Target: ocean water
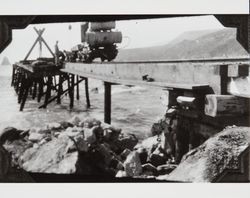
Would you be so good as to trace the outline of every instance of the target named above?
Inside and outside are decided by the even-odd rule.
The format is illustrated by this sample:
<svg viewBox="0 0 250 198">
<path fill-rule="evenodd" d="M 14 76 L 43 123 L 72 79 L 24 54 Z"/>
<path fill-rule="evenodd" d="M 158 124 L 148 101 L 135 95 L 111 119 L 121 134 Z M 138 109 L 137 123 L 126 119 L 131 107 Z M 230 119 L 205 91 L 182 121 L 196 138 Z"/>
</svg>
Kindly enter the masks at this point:
<svg viewBox="0 0 250 198">
<path fill-rule="evenodd" d="M 19 106 L 17 103 L 17 96 L 13 89 L 10 85 L 12 68 L 9 64 L 4 66 L 0 66 L 0 95 L 1 93 L 0 102 L 0 131 L 9 125 L 21 129 L 27 129 L 33 127 L 42 127 L 50 122 L 57 122 L 69 119 L 75 115 L 77 115 L 82 118 L 91 117 L 99 119 L 103 122 L 104 114 L 104 94 L 103 83 L 100 81 L 91 79 L 89 80 L 91 108 L 87 109 L 86 107 L 84 83 L 80 83 L 80 101 L 75 100 L 74 108 L 70 111 L 69 106 L 69 100 L 67 96 L 62 97 L 62 104 L 58 105 L 54 102 L 49 104 L 46 109 L 38 109 L 39 103 L 35 100 L 28 99 L 25 105 L 23 112 L 19 112 Z M 140 140 L 149 136 L 151 125 L 161 117 L 162 117 L 166 109 L 166 107 L 162 101 L 165 93 L 160 89 L 152 89 L 141 87 L 129 87 L 121 85 L 114 85 L 112 88 L 112 125 L 122 128 L 122 132 L 127 133 L 135 133 Z M 43 97 L 41 103 L 43 102 Z"/>
</svg>

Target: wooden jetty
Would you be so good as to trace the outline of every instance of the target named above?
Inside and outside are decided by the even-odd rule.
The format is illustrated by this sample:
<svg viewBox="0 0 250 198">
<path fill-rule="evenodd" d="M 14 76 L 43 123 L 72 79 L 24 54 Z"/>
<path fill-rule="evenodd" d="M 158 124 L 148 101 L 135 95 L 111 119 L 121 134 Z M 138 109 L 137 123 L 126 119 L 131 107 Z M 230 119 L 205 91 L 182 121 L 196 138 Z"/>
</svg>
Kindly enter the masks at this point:
<svg viewBox="0 0 250 198">
<path fill-rule="evenodd" d="M 14 88 L 18 96 L 18 102 L 20 105 L 20 112 L 24 109 L 25 104 L 28 97 L 31 99 L 37 99 L 37 102 L 40 102 L 43 97 L 44 99 L 44 103 L 38 107 L 41 108 L 46 108 L 48 104 L 56 100 L 57 104 L 61 104 L 61 98 L 64 94 L 68 94 L 70 98 L 70 108 L 74 107 L 73 106 L 74 98 L 74 89 L 76 89 L 76 97 L 78 101 L 80 97 L 79 94 L 79 82 L 85 81 L 86 94 L 87 100 L 87 107 L 90 107 L 90 103 L 88 91 L 88 81 L 86 78 L 77 76 L 71 74 L 67 74 L 60 71 L 60 67 L 56 66 L 53 62 L 49 62 L 39 63 L 39 65 L 33 64 L 38 61 L 26 61 L 13 64 L 13 69 L 12 82 L 11 84 Z M 68 82 L 65 87 L 64 82 Z"/>
<path fill-rule="evenodd" d="M 196 102 L 196 114 L 202 115 L 208 117 L 204 114 L 205 102 L 205 96 L 208 94 L 219 94 L 217 95 L 231 94 L 229 85 L 230 81 L 243 77 L 249 76 L 249 67 L 250 63 L 249 58 L 234 59 L 230 59 L 182 60 L 161 61 L 141 62 L 128 62 L 94 63 L 90 64 L 82 63 L 66 63 L 61 71 L 69 74 L 81 76 L 85 78 L 92 78 L 104 81 L 104 121 L 111 124 L 111 87 L 118 84 L 146 86 L 152 88 L 159 88 L 169 92 L 169 108 L 176 105 L 178 96 L 194 97 Z M 246 96 L 247 93 L 240 93 L 239 95 Z M 186 114 L 194 115 L 194 113 L 187 112 Z M 248 97 L 250 97 L 250 93 L 248 93 Z"/>
<path fill-rule="evenodd" d="M 73 106 L 74 100 L 74 90 L 76 86 L 76 97 L 79 101 L 79 83 L 85 80 L 85 84 L 87 101 L 87 107 L 90 107 L 90 103 L 88 91 L 88 80 L 83 77 L 76 76 L 76 80 L 74 74 L 67 74 L 60 71 L 62 67 L 64 59 L 60 59 L 59 50 L 57 44 L 55 53 L 54 54 L 42 36 L 46 28 L 39 30 L 34 27 L 34 29 L 38 36 L 25 57 L 24 60 L 14 64 L 13 67 L 12 80 L 11 84 L 14 88 L 18 96 L 18 102 L 20 105 L 20 112 L 24 109 L 25 104 L 29 94 L 33 100 L 37 98 L 38 103 L 44 95 L 44 103 L 38 107 L 41 108 L 46 108 L 48 104 L 55 100 L 60 104 L 62 95 L 68 93 L 70 98 L 70 108 L 74 107 Z M 37 43 L 39 46 L 39 58 L 36 60 L 27 60 Z M 52 55 L 52 58 L 42 58 L 42 49 L 43 43 Z M 67 87 L 65 90 L 63 85 L 66 80 L 67 82 Z"/>
</svg>

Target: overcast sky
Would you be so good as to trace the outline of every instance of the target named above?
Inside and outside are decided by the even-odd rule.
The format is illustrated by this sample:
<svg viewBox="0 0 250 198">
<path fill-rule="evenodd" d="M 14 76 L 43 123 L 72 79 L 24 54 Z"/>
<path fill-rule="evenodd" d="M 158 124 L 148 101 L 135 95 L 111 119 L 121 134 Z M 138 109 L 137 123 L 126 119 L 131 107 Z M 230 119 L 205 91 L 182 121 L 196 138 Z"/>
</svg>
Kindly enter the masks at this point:
<svg viewBox="0 0 250 198">
<path fill-rule="evenodd" d="M 154 19 L 140 20 L 118 21 L 116 23 L 116 29 L 122 32 L 123 36 L 123 42 L 118 46 L 121 48 L 134 48 L 158 45 L 166 44 L 168 42 L 177 37 L 184 32 L 190 31 L 212 29 L 219 29 L 224 28 L 217 20 L 214 16 L 201 16 L 199 17 L 190 17 L 172 18 Z M 12 42 L 3 52 L 0 56 L 0 62 L 5 55 L 13 62 L 23 59 L 31 47 L 37 37 L 37 35 L 33 28 L 34 27 L 40 29 L 44 28 L 46 29 L 43 36 L 53 51 L 56 40 L 59 40 L 59 48 L 69 50 L 73 46 L 80 43 L 81 38 L 80 35 L 80 23 L 62 23 L 60 24 L 29 25 L 26 29 L 13 31 L 13 38 Z M 38 56 L 38 46 L 33 51 L 30 58 L 34 58 Z M 48 51 L 44 48 L 43 56 L 49 56 Z M 69 25 L 73 26 L 69 31 Z"/>
</svg>

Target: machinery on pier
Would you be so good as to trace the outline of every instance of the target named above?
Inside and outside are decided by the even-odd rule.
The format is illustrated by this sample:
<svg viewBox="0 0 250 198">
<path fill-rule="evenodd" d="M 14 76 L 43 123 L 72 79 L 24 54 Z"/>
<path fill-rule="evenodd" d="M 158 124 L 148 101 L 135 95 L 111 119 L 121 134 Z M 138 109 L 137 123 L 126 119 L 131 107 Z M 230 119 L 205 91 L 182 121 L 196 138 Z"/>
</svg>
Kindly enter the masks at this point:
<svg viewBox="0 0 250 198">
<path fill-rule="evenodd" d="M 82 62 L 91 63 L 95 58 L 100 58 L 102 62 L 106 60 L 111 61 L 116 58 L 118 53 L 117 44 L 122 42 L 122 33 L 118 31 L 112 31 L 115 29 L 116 25 L 115 21 L 111 21 L 107 22 L 97 22 L 85 23 L 81 25 L 81 37 L 82 43 L 78 45 L 73 47 L 70 52 L 65 52 L 66 56 L 66 60 L 70 62 Z"/>
</svg>

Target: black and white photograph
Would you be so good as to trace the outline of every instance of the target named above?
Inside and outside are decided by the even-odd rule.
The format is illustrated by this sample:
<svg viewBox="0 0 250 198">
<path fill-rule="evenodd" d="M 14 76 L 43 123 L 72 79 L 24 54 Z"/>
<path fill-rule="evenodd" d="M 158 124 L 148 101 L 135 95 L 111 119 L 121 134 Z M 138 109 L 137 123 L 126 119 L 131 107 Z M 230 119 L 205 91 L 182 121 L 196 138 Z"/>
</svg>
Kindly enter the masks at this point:
<svg viewBox="0 0 250 198">
<path fill-rule="evenodd" d="M 250 57 L 250 21 L 248 0 L 230 1 L 201 1 L 191 0 L 189 5 L 186 1 L 154 1 L 148 0 L 135 2 L 101 1 L 52 1 L 46 1 L 37 4 L 33 1 L 13 3 L 1 1 L 0 16 L 0 183 L 21 185 L 29 183 L 68 184 L 74 185 L 85 184 L 94 186 L 98 184 L 124 184 L 124 191 L 129 191 L 128 184 L 145 184 L 145 190 L 152 185 L 156 188 L 163 186 L 167 193 L 168 186 L 196 185 L 198 183 L 242 183 L 250 183 Z"/>
</svg>

